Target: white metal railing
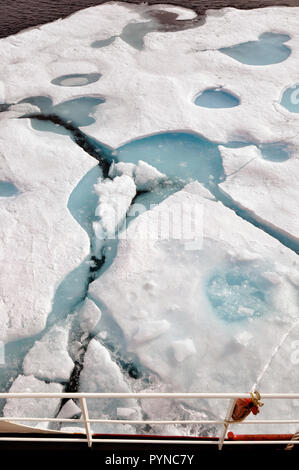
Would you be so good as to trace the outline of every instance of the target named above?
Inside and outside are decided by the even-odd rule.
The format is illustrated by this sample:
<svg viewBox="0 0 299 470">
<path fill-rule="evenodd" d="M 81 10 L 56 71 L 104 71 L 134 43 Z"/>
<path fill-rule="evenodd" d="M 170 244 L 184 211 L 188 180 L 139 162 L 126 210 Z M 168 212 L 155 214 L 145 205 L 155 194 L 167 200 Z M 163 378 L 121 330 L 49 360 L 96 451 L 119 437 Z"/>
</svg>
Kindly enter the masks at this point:
<svg viewBox="0 0 299 470">
<path fill-rule="evenodd" d="M 251 441 L 229 440 L 225 440 L 230 424 L 238 424 L 238 422 L 232 420 L 232 415 L 237 398 L 251 398 L 250 393 L 137 393 L 29 393 L 0 393 L 0 399 L 16 398 L 21 399 L 47 399 L 56 398 L 79 399 L 82 414 L 82 418 L 78 419 L 66 418 L 54 418 L 22 417 L 0 417 L 0 422 L 7 421 L 47 422 L 74 423 L 84 423 L 86 438 L 75 437 L 71 438 L 47 437 L 9 437 L 11 436 L 0 437 L 0 441 L 24 441 L 47 442 L 86 442 L 90 448 L 93 443 L 137 443 L 160 444 L 191 444 L 195 445 L 206 444 L 217 444 L 220 451 L 224 445 L 253 444 L 287 444 L 291 442 L 295 445 L 299 443 L 299 441 L 283 440 L 257 440 Z M 119 399 L 117 398 L 132 399 L 229 399 L 229 405 L 227 409 L 225 418 L 222 420 L 152 420 L 106 419 L 90 418 L 88 412 L 87 399 Z M 166 438 L 162 439 L 148 438 L 141 439 L 115 438 L 94 438 L 90 427 L 90 423 L 145 424 L 206 424 L 223 425 L 223 429 L 219 438 L 215 440 L 206 440 L 176 439 Z M 246 420 L 240 422 L 244 424 L 299 424 L 299 416 L 298 419 Z M 277 399 L 283 400 L 294 399 L 299 399 L 299 393 L 267 393 L 262 396 L 262 400 Z"/>
</svg>

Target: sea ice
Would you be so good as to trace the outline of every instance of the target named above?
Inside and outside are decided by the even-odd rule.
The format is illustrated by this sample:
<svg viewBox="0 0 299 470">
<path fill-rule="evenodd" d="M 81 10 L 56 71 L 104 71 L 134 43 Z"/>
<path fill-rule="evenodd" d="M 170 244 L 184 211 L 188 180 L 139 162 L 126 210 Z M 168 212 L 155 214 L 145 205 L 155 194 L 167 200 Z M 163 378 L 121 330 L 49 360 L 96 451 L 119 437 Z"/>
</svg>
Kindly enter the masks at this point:
<svg viewBox="0 0 299 470">
<path fill-rule="evenodd" d="M 299 38 L 298 27 L 299 9 L 283 7 L 241 11 L 233 8 L 207 12 L 205 23 L 175 32 L 155 31 L 154 22 L 144 28 L 145 15 L 157 8 L 179 14 L 179 20 L 194 18 L 194 12 L 180 7 L 137 5 L 110 2 L 77 13 L 61 20 L 0 40 L 0 54 L 5 75 L 0 84 L 1 105 L 0 156 L 2 163 L 1 181 L 9 181 L 19 190 L 15 196 L 0 198 L 1 237 L 6 243 L 1 249 L 1 338 L 4 342 L 39 334 L 46 324 L 61 319 L 76 308 L 82 338 L 73 339 L 74 350 L 96 332 L 99 320 L 104 323 L 100 334 L 89 342 L 80 379 L 80 391 L 131 391 L 137 389 L 172 391 L 248 391 L 257 382 L 262 391 L 296 390 L 297 330 L 290 329 L 298 315 L 298 262 L 295 253 L 224 206 L 203 186 L 195 182 L 137 217 L 123 230 L 118 246 L 107 256 L 102 275 L 90 284 L 89 297 L 84 301 L 90 272 L 90 248 L 94 255 L 96 234 L 99 251 L 116 233 L 138 192 L 155 190 L 146 195 L 148 209 L 157 186 L 170 176 L 163 165 L 179 180 L 179 187 L 196 178 L 216 189 L 223 172 L 216 142 L 224 143 L 220 148 L 226 179 L 219 188 L 248 214 L 289 237 L 298 240 L 298 226 L 295 206 L 298 199 L 297 169 L 299 141 L 296 132 L 298 117 L 292 108 L 285 109 L 280 103 L 285 88 L 298 81 Z M 144 413 L 153 418 L 224 417 L 224 404 L 207 400 L 186 402 L 143 400 L 89 400 L 90 417 L 117 418 L 136 408 L 137 419 Z M 116 163 L 108 180 L 99 179 L 93 193 L 93 185 L 101 172 L 95 162 L 69 138 L 65 129 L 52 123 L 13 119 L 30 112 L 53 112 L 74 125 L 88 127 L 87 143 L 101 147 L 102 143 L 117 157 L 126 154 L 127 163 Z M 72 365 L 69 357 L 58 372 L 53 357 L 67 358 L 66 334 L 58 323 L 31 349 L 24 361 L 24 371 L 65 381 Z M 3 414 L 55 416 L 59 406 L 58 400 L 8 400 Z M 230 89 L 241 105 L 228 109 L 193 106 L 196 96 L 208 89 Z M 152 382 L 133 380 L 120 367 L 106 347 L 111 342 L 117 353 L 125 351 L 140 362 L 142 370 L 150 371 Z M 10 391 L 62 391 L 62 385 L 42 382 L 35 377 L 19 375 Z M 204 243 L 191 245 L 174 233 L 181 233 L 184 216 L 189 216 L 196 240 Z M 135 427 L 100 423 L 91 427 L 99 432 L 137 432 Z M 182 433 L 203 432 L 197 428 L 155 426 L 152 432 Z M 218 51 L 239 52 L 245 43 L 245 64 Z M 248 65 L 253 45 L 259 48 L 259 67 Z M 293 416 L 280 401 L 275 408 L 278 417 Z M 29 360 L 42 350 L 40 363 Z M 265 405 L 263 415 L 273 418 L 272 411 Z M 55 352 L 61 340 L 62 350 L 48 355 L 53 343 Z M 200 206 L 200 212 L 177 209 Z M 173 140 L 173 133 L 186 132 Z M 257 432 L 270 431 L 266 426 Z"/>
<path fill-rule="evenodd" d="M 196 353 L 196 350 L 194 344 L 192 340 L 187 338 L 188 339 L 174 341 L 172 346 L 174 353 L 175 358 L 177 362 L 181 362 L 183 361 L 190 356 Z"/>
<path fill-rule="evenodd" d="M 123 175 L 127 175 L 133 178 L 137 191 L 150 191 L 152 190 L 161 183 L 166 181 L 167 177 L 159 171 L 153 166 L 139 159 L 138 164 L 119 162 L 111 166 L 109 174 L 112 177 Z"/>
<path fill-rule="evenodd" d="M 69 399 L 63 406 L 59 412 L 57 416 L 57 418 L 65 419 L 69 419 L 82 414 L 82 412 L 81 408 L 78 407 L 72 399 Z"/>
<path fill-rule="evenodd" d="M 115 239 L 117 229 L 121 229 L 122 223 L 124 222 L 127 212 L 136 193 L 136 187 L 132 177 L 125 175 L 117 176 L 112 180 L 109 179 L 101 180 L 95 186 L 95 191 L 99 197 L 99 203 L 96 209 L 95 216 L 100 219 L 93 223 L 93 227 L 96 239 L 96 252 L 98 252 L 106 239 Z"/>
<path fill-rule="evenodd" d="M 28 398 L 24 399 L 14 398 L 8 398 L 3 410 L 3 417 L 53 418 L 55 417 L 59 407 L 60 399 L 52 398 Z M 31 375 L 29 376 L 19 375 L 9 390 L 12 393 L 16 393 L 20 392 L 24 393 L 28 392 L 33 393 L 37 392 L 42 393 L 58 393 L 63 391 L 62 385 L 55 383 L 47 383 L 37 379 Z M 44 428 L 46 423 L 34 421 L 21 421 L 17 422 L 28 426 Z"/>
<path fill-rule="evenodd" d="M 125 379 L 116 363 L 112 359 L 106 348 L 95 339 L 92 339 L 88 346 L 84 361 L 84 367 L 80 377 L 80 392 L 131 392 L 129 384 Z M 89 416 L 93 418 L 104 418 L 117 419 L 117 408 L 133 408 L 138 410 L 138 406 L 136 400 L 131 399 L 88 399 Z M 133 428 L 127 425 L 122 428 L 121 425 L 115 425 L 111 424 L 106 426 L 108 432 L 116 432 L 117 429 L 124 433 L 133 432 Z M 95 432 L 104 432 L 105 426 L 102 424 L 97 424 L 93 423 L 92 427 Z"/>
<path fill-rule="evenodd" d="M 64 322 L 64 324 L 54 325 L 43 337 L 39 342 L 38 340 L 24 358 L 23 367 L 24 373 L 27 375 L 33 375 L 38 378 L 51 381 L 66 382 L 69 380 L 74 364 L 68 353 L 68 348 L 69 326 L 68 322 Z"/>
<path fill-rule="evenodd" d="M 171 130 L 197 130 L 208 139 L 220 142 L 247 137 L 262 142 L 286 139 L 294 135 L 292 122 L 296 122 L 296 115 L 289 112 L 279 105 L 281 94 L 288 84 L 297 83 L 298 55 L 298 7 L 291 10 L 287 7 L 246 10 L 227 8 L 221 11 L 221 16 L 208 11 L 205 23 L 173 33 L 160 31 L 148 33 L 144 39 L 144 48 L 141 53 L 118 37 L 107 47 L 96 49 L 90 46 L 94 41 L 105 40 L 113 36 L 119 36 L 128 23 L 145 21 L 144 12 L 154 8 L 141 5 L 129 5 L 110 2 L 80 11 L 63 20 L 44 25 L 1 40 L 0 51 L 6 73 L 3 83 L 3 95 L 6 103 L 16 103 L 31 96 L 50 97 L 55 105 L 78 97 L 77 87 L 56 86 L 50 82 L 63 75 L 101 73 L 101 79 L 82 88 L 88 97 L 107 97 L 106 102 L 93 111 L 94 122 L 88 127 L 89 134 L 114 148 L 139 137 Z M 220 52 L 220 48 L 227 48 L 252 41 L 261 42 L 258 38 L 268 32 L 288 36 L 292 39 L 286 43 L 278 42 L 278 50 L 293 52 L 281 63 L 256 67 L 245 65 Z M 241 105 L 228 109 L 212 109 L 194 106 L 194 98 L 203 90 L 222 87 L 230 89 L 240 99 Z M 192 11 L 175 7 L 184 14 L 195 15 Z M 279 31 L 272 31 L 275 24 L 279 24 Z M 158 8 L 172 11 L 172 6 Z M 275 113 L 276 104 L 280 112 Z"/>
<path fill-rule="evenodd" d="M 220 189 L 227 194 L 241 207 L 255 214 L 256 217 L 268 223 L 275 228 L 284 232 L 297 241 L 299 241 L 299 221 L 297 216 L 298 204 L 299 185 L 297 176 L 299 169 L 299 159 L 295 156 L 283 162 L 273 162 L 263 159 L 259 150 L 255 147 L 251 146 L 238 149 L 230 149 L 219 146 L 223 161 L 224 170 L 227 175 L 226 180 L 219 185 Z"/>
<path fill-rule="evenodd" d="M 286 273 L 296 270 L 297 259 L 295 254 L 258 228 L 243 220 L 219 202 L 214 201 L 201 195 L 200 184 L 194 183 L 164 201 L 152 210 L 142 214 L 129 225 L 126 238 L 119 241 L 117 254 L 112 265 L 101 277 L 90 284 L 89 291 L 93 298 L 104 303 L 125 334 L 128 349 L 136 353 L 142 364 L 157 374 L 165 390 L 196 391 L 250 390 L 276 345 L 297 315 L 297 290 L 288 280 Z M 189 203 L 203 205 L 203 247 L 196 251 L 183 250 L 183 240 L 154 238 L 152 235 L 157 233 L 153 213 L 160 211 L 165 217 L 172 207 Z M 221 318 L 216 311 L 222 308 L 209 298 L 207 287 L 211 278 L 221 270 L 228 286 L 221 286 L 220 299 L 223 303 Z M 270 271 L 278 274 L 282 280 L 278 287 L 264 279 L 264 284 L 258 285 L 259 276 Z M 159 335 L 150 336 L 147 329 L 152 323 L 166 320 L 170 326 L 164 331 L 159 329 Z M 223 404 L 214 404 L 205 402 L 206 413 L 223 413 Z M 244 306 L 238 297 L 239 282 L 252 285 L 243 300 Z M 263 309 L 258 316 L 253 315 L 249 305 L 254 302 L 254 298 L 260 302 Z M 146 234 L 151 229 L 149 236 L 136 238 L 135 233 Z M 143 312 L 143 320 L 136 323 L 138 312 Z M 200 404 L 193 401 L 192 406 L 199 410 Z M 235 318 L 231 318 L 228 313 L 234 309 Z M 173 353 L 169 355 L 169 347 L 174 347 Z M 174 223 L 181 224 L 182 220 L 178 218 Z M 140 336 L 140 341 L 136 341 L 136 332 Z M 269 382 L 268 387 L 274 387 L 274 383 Z M 150 283 L 151 289 L 145 288 Z M 266 334 L 271 328 L 271 335 Z"/>
<path fill-rule="evenodd" d="M 1 220 L 0 237 L 6 241 L 1 250 L 1 300 L 0 339 L 5 342 L 39 333 L 44 327 L 49 314 L 55 306 L 63 314 L 66 304 L 74 306 L 84 291 L 89 266 L 82 264 L 91 250 L 88 236 L 75 220 L 67 207 L 68 199 L 72 191 L 86 172 L 95 166 L 95 162 L 84 151 L 63 136 L 40 134 L 32 131 L 27 120 L 1 120 L 0 141 L 0 154 L 3 178 L 13 182 L 20 192 L 16 198 L 0 198 L 0 208 Z M 60 298 L 57 288 L 73 270 L 72 289 Z M 81 270 L 74 270 L 82 263 Z"/>
<path fill-rule="evenodd" d="M 86 297 L 84 303 L 79 311 L 79 321 L 81 330 L 87 333 L 92 333 L 97 326 L 101 318 L 101 311 L 95 303 L 91 301 L 88 297 Z"/>
</svg>

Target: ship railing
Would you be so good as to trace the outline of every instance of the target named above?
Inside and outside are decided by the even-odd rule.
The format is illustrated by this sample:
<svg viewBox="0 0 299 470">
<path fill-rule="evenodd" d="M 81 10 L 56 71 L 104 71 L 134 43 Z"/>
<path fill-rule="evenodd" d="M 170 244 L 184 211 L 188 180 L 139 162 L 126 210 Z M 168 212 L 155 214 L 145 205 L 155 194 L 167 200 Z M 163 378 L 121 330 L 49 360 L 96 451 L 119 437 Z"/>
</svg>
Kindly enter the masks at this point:
<svg viewBox="0 0 299 470">
<path fill-rule="evenodd" d="M 0 441 L 61 442 L 86 442 L 90 448 L 94 444 L 108 443 L 129 444 L 160 444 L 165 445 L 169 444 L 180 445 L 217 445 L 220 451 L 224 445 L 279 444 L 299 444 L 299 440 L 281 439 L 230 440 L 226 438 L 231 423 L 237 424 L 255 425 L 274 424 L 282 425 L 287 424 L 299 424 L 299 415 L 297 419 L 246 419 L 240 422 L 231 420 L 237 398 L 251 398 L 250 393 L 149 393 L 144 392 L 140 393 L 31 393 L 10 393 L 0 393 L 0 399 L 74 399 L 81 406 L 81 418 L 63 418 L 15 416 L 0 417 L 0 422 L 28 422 L 28 434 L 30 434 L 30 422 L 74 423 L 72 424 L 84 423 L 83 438 L 74 434 L 71 438 L 65 437 L 65 432 L 61 438 L 56 433 L 51 437 L 36 437 L 28 436 L 16 437 L 15 434 L 11 435 L 0 436 Z M 87 400 L 94 399 L 152 399 L 185 400 L 190 399 L 201 400 L 205 399 L 214 400 L 229 400 L 229 404 L 226 410 L 225 418 L 216 420 L 211 419 L 173 420 L 156 420 L 110 419 L 90 418 Z M 91 428 L 91 423 L 110 423 L 138 425 L 174 425 L 178 424 L 191 425 L 220 425 L 222 429 L 219 438 L 195 439 L 190 436 L 186 438 L 157 438 L 150 436 L 133 438 L 112 436 L 103 438 L 93 435 Z M 299 393 L 264 393 L 262 397 L 266 407 L 271 400 L 299 400 Z"/>
</svg>

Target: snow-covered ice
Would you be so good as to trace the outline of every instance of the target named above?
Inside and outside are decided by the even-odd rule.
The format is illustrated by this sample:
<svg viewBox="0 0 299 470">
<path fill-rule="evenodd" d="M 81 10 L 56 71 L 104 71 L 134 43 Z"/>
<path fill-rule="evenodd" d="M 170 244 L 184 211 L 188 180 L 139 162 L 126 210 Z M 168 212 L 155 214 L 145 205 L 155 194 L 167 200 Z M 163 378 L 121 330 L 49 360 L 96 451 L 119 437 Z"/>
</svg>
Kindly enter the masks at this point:
<svg viewBox="0 0 299 470">
<path fill-rule="evenodd" d="M 138 164 L 119 162 L 111 166 L 109 173 L 109 177 L 115 178 L 115 176 L 128 175 L 133 179 L 136 186 L 136 191 L 149 191 L 153 190 L 156 186 L 163 182 L 168 178 L 154 167 L 143 161 L 139 159 Z"/>
<path fill-rule="evenodd" d="M 112 266 L 90 285 L 89 292 L 105 304 L 125 334 L 129 349 L 137 353 L 142 363 L 156 373 L 166 390 L 197 391 L 249 390 L 255 383 L 259 372 L 282 336 L 296 318 L 297 312 L 297 291 L 286 276 L 286 272 L 296 272 L 298 260 L 295 254 L 265 233 L 242 219 L 220 203 L 203 197 L 196 193 L 197 182 L 167 199 L 153 210 L 145 212 L 132 222 L 127 231 L 127 238 L 119 241 L 118 251 Z M 149 228 L 156 234 L 154 212 L 161 211 L 165 215 L 171 211 L 171 206 L 189 203 L 202 205 L 204 209 L 203 228 L 204 240 L 202 250 L 190 251 L 182 249 L 182 241 L 173 239 L 135 238 L 136 231 L 144 235 Z M 222 273 L 225 282 L 217 287 L 219 300 L 222 304 L 221 317 L 218 313 L 218 305 L 210 294 L 208 284 Z M 272 282 L 261 283 L 263 273 L 269 271 L 281 276 L 281 283 L 273 288 Z M 167 328 L 158 327 L 153 336 L 153 324 L 162 320 Z M 257 313 L 248 308 L 252 304 L 260 309 Z M 244 290 L 242 297 L 238 297 L 240 288 Z M 215 413 L 215 409 L 207 406 L 207 410 Z M 268 388 L 275 388 L 275 384 L 270 382 Z M 175 223 L 180 224 L 183 220 L 177 219 Z M 192 402 L 195 408 L 201 404 Z M 266 334 L 271 328 L 271 335 Z"/>
<path fill-rule="evenodd" d="M 94 338 L 89 344 L 84 361 L 84 367 L 80 379 L 80 392 L 111 392 L 115 391 L 122 392 L 128 392 L 132 391 L 129 384 L 124 377 L 116 363 L 112 359 L 106 348 Z M 114 400 L 106 399 L 91 399 L 87 400 L 90 414 L 93 418 L 99 418 L 104 419 L 110 418 L 117 419 L 119 408 L 134 408 L 136 412 L 137 417 L 141 415 L 136 400 L 130 399 L 118 399 Z M 128 425 L 106 425 L 102 423 L 92 423 L 92 429 L 96 432 L 115 432 L 130 433 L 134 432 L 134 428 Z"/>
<path fill-rule="evenodd" d="M 35 342 L 26 352 L 23 364 L 9 391 L 62 391 L 61 382 L 67 381 L 79 356 L 83 365 L 77 390 L 88 392 L 175 391 L 248 391 L 255 385 L 263 392 L 297 391 L 298 336 L 298 228 L 297 205 L 299 190 L 297 182 L 299 139 L 297 104 L 285 102 L 297 90 L 299 53 L 298 8 L 277 7 L 243 11 L 232 8 L 207 12 L 206 22 L 185 26 L 196 15 L 191 10 L 171 5 L 148 6 L 109 2 L 80 12 L 61 20 L 0 40 L 3 75 L 0 84 L 0 165 L 1 270 L 0 340 L 6 342 L 32 337 Z M 122 419 L 161 418 L 212 418 L 224 416 L 223 402 L 217 402 L 132 400 L 89 400 L 91 417 Z M 54 417 L 58 413 L 60 400 L 7 400 L 3 415 Z M 216 428 L 154 426 L 151 432 L 168 434 L 217 433 Z M 158 23 L 156 9 L 177 14 L 176 22 L 182 21 L 182 30 L 164 32 Z M 106 180 L 90 153 L 103 150 L 114 159 Z M 91 425 L 96 432 L 136 433 L 136 426 L 100 423 Z M 196 99 L 211 90 L 222 98 L 216 106 L 196 106 Z M 282 401 L 275 406 L 276 418 L 294 418 L 294 410 Z M 76 404 L 69 400 L 60 411 L 60 417 L 80 414 Z M 15 118 L 40 113 L 54 117 L 51 121 Z M 270 428 L 250 425 L 251 432 L 270 432 Z M 273 418 L 272 410 L 265 404 L 261 416 Z M 138 374 L 128 374 L 128 363 L 138 366 Z M 249 432 L 245 425 L 235 429 Z M 229 100 L 230 107 L 220 107 Z"/>
<path fill-rule="evenodd" d="M 220 184 L 221 190 L 228 194 L 239 206 L 248 210 L 262 220 L 267 222 L 276 228 L 286 233 L 291 237 L 299 241 L 298 197 L 299 191 L 299 185 L 297 176 L 299 171 L 299 159 L 297 155 L 283 162 L 273 162 L 263 159 L 260 151 L 255 147 L 250 146 L 239 149 L 232 149 L 220 147 L 220 151 L 222 156 L 224 169 L 227 176 L 226 180 Z"/>
<path fill-rule="evenodd" d="M 0 198 L 1 227 L 0 238 L 6 242 L 1 248 L 1 296 L 0 339 L 5 342 L 39 333 L 44 328 L 47 318 L 53 307 L 53 302 L 56 290 L 65 277 L 78 267 L 89 254 L 89 239 L 85 232 L 75 220 L 67 207 L 68 199 L 72 191 L 86 172 L 95 166 L 95 162 L 81 149 L 63 136 L 39 134 L 33 132 L 27 120 L 2 119 L 0 133 L 0 153 L 2 178 L 13 182 L 20 192 L 12 198 Z M 72 286 L 74 301 L 83 292 L 82 277 L 88 269 L 83 267 L 74 277 Z"/>
<path fill-rule="evenodd" d="M 55 418 L 59 408 L 60 399 L 52 398 L 36 398 L 32 399 L 28 398 L 21 399 L 17 398 L 9 398 L 6 402 L 3 412 L 3 417 L 38 418 Z M 12 393 L 24 393 L 28 392 L 33 393 L 37 392 L 42 393 L 58 393 L 63 391 L 62 385 L 54 383 L 47 383 L 37 379 L 31 375 L 26 376 L 22 375 L 19 375 L 9 390 Z M 43 428 L 48 426 L 48 422 L 26 421 L 19 421 L 18 423 L 30 426 Z"/>
<path fill-rule="evenodd" d="M 81 330 L 87 333 L 92 333 L 97 326 L 101 318 L 101 310 L 86 296 L 84 303 L 79 311 L 79 321 Z"/>
<path fill-rule="evenodd" d="M 36 342 L 32 348 L 24 358 L 23 368 L 25 375 L 32 375 L 43 380 L 67 382 L 69 380 L 74 364 L 68 352 L 68 338 L 69 334 L 68 330 L 69 326 L 65 321 L 63 325 L 54 325 L 44 336 L 41 340 Z"/>
</svg>

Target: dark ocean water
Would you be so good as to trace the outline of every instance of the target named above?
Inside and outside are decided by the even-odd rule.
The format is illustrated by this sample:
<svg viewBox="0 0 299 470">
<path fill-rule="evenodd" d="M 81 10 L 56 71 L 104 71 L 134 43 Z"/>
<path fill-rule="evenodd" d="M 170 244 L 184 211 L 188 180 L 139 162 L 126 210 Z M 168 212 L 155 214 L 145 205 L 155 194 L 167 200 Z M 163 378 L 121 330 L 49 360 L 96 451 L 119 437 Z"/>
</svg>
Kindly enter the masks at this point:
<svg viewBox="0 0 299 470">
<path fill-rule="evenodd" d="M 0 37 L 4 37 L 18 32 L 26 28 L 49 22 L 68 15 L 78 10 L 103 3 L 107 0 L 0 0 Z M 191 0 L 187 1 L 179 0 L 148 0 L 147 3 L 152 4 L 167 3 L 177 5 L 181 5 L 193 9 L 201 17 L 207 9 L 217 9 L 229 6 L 244 9 L 248 9 L 261 7 L 282 5 L 289 6 L 299 6 L 299 0 L 200 0 Z M 127 3 L 144 3 L 137 0 L 126 0 Z"/>
</svg>

